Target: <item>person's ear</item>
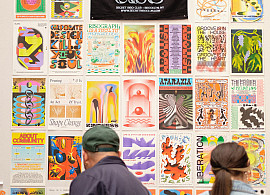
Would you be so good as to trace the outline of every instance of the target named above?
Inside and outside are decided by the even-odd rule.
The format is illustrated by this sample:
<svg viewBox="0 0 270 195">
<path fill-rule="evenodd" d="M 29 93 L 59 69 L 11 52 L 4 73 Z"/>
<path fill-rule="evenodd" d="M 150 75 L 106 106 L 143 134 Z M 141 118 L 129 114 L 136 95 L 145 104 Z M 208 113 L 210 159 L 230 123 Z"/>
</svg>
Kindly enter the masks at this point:
<svg viewBox="0 0 270 195">
<path fill-rule="evenodd" d="M 118 157 L 121 158 L 121 153 L 122 155 L 121 151 L 116 152 L 118 153 Z"/>
<path fill-rule="evenodd" d="M 86 151 L 84 149 L 82 152 L 84 162 L 88 161 L 89 159 L 89 157 Z"/>
</svg>

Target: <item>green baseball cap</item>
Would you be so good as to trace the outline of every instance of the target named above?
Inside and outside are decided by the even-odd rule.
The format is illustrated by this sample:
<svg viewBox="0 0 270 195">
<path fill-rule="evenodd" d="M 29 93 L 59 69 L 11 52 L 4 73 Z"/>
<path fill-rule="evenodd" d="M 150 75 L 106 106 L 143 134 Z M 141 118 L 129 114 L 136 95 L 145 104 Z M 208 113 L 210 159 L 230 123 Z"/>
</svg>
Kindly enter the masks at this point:
<svg viewBox="0 0 270 195">
<path fill-rule="evenodd" d="M 99 125 L 97 126 L 96 126 L 87 130 L 83 136 L 82 145 L 84 149 L 90 152 L 106 152 L 113 151 L 117 152 L 119 149 L 119 137 L 114 130 L 110 128 L 103 125 Z M 98 146 L 100 145 L 111 145 L 114 147 L 105 147 L 99 148 Z"/>
</svg>

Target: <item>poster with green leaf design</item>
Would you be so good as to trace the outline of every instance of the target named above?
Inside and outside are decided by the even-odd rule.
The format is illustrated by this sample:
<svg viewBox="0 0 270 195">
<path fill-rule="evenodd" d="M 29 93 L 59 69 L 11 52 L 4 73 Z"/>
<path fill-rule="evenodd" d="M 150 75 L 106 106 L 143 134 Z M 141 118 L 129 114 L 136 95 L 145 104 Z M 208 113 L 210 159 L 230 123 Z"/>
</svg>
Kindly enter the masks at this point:
<svg viewBox="0 0 270 195">
<path fill-rule="evenodd" d="M 263 73 L 263 61 L 262 36 L 262 30 L 260 29 L 246 29 L 238 30 L 234 29 L 232 30 L 231 31 L 232 61 L 232 73 Z"/>
</svg>

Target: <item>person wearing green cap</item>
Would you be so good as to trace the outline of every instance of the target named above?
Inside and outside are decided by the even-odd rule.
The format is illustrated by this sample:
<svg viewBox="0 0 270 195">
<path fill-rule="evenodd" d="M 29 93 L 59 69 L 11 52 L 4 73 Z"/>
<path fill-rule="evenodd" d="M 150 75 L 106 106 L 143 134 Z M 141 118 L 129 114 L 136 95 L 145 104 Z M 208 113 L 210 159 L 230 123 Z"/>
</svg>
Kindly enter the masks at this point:
<svg viewBox="0 0 270 195">
<path fill-rule="evenodd" d="M 115 131 L 108 127 L 101 125 L 92 128 L 85 132 L 83 136 L 82 144 L 83 148 L 83 155 L 85 171 L 76 177 L 72 182 L 70 186 L 70 195 L 149 195 L 148 191 L 142 184 L 128 169 L 125 164 L 120 157 L 121 153 L 119 150 L 119 138 Z"/>
</svg>

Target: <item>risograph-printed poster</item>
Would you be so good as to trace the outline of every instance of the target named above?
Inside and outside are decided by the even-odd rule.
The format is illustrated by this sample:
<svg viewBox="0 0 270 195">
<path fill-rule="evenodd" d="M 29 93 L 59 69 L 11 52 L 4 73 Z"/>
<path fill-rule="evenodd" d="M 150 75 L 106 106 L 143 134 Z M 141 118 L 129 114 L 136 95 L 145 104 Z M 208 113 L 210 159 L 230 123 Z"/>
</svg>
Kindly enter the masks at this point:
<svg viewBox="0 0 270 195">
<path fill-rule="evenodd" d="M 191 152 L 191 147 L 192 141 L 191 134 L 171 133 L 161 133 L 160 136 L 160 174 L 160 185 L 192 185 L 192 181 Z"/>
<path fill-rule="evenodd" d="M 156 153 L 156 134 L 147 132 L 143 132 L 145 133 L 123 133 L 123 140 L 122 157 L 127 166 L 132 173 L 145 185 L 156 185 L 157 176 L 156 174 L 157 172 L 156 167 L 156 158 L 157 160 Z"/>
<path fill-rule="evenodd" d="M 45 19 L 46 17 L 46 0 L 15 0 L 16 2 L 16 6 L 15 11 L 16 19 Z"/>
<path fill-rule="evenodd" d="M 212 79 L 198 78 L 195 81 L 195 129 L 229 129 L 228 114 L 228 78 Z"/>
<path fill-rule="evenodd" d="M 82 55 L 83 35 L 83 25 L 78 23 L 69 24 L 69 23 L 61 23 L 57 24 L 50 24 L 50 51 L 49 74 L 69 74 L 74 75 L 83 74 L 83 59 Z"/>
<path fill-rule="evenodd" d="M 86 65 L 87 73 L 92 74 L 102 73 L 102 74 L 106 73 L 111 74 L 113 73 L 117 74 L 119 73 L 120 63 L 120 24 L 88 24 L 87 31 L 87 46 Z"/>
<path fill-rule="evenodd" d="M 176 189 L 178 188 L 174 189 L 169 188 L 167 189 L 159 189 L 159 195 L 169 195 L 167 194 L 172 195 L 192 195 L 193 193 L 192 189 Z"/>
<path fill-rule="evenodd" d="M 159 58 L 160 66 L 160 74 L 191 74 L 191 25 L 187 25 L 171 24 L 167 25 L 165 24 L 159 26 L 160 30 L 159 38 L 160 40 L 160 60 Z"/>
<path fill-rule="evenodd" d="M 168 130 L 175 130 L 192 129 L 193 127 L 193 78 L 159 78 L 159 129 Z"/>
<path fill-rule="evenodd" d="M 45 188 L 11 188 L 10 191 L 10 195 L 31 195 L 36 194 L 41 195 L 45 195 Z"/>
<path fill-rule="evenodd" d="M 230 81 L 231 83 L 231 129 L 240 130 L 264 130 L 265 126 L 265 122 L 264 119 L 265 115 L 264 102 L 264 78 L 256 77 L 247 78 L 245 77 L 232 77 Z"/>
<path fill-rule="evenodd" d="M 12 95 L 12 127 L 25 128 L 41 126 L 45 127 L 45 106 L 46 84 L 46 78 L 13 78 Z"/>
<path fill-rule="evenodd" d="M 83 0 L 51 0 L 51 18 L 54 19 L 81 19 L 82 17 L 83 4 Z"/>
<path fill-rule="evenodd" d="M 49 115 L 48 128 L 55 130 L 65 129 L 76 130 L 81 130 L 82 126 L 82 90 L 83 78 L 76 76 L 71 77 L 65 76 L 67 77 L 49 77 L 48 82 L 49 80 Z"/>
</svg>

